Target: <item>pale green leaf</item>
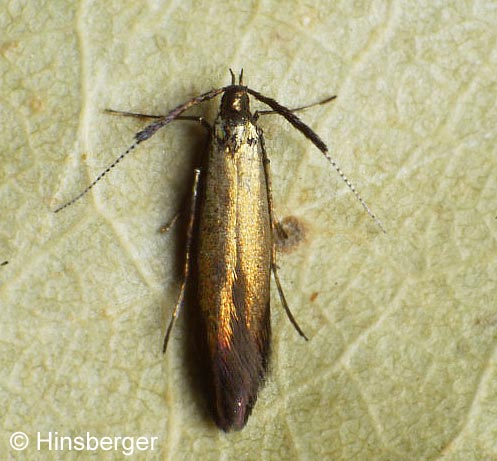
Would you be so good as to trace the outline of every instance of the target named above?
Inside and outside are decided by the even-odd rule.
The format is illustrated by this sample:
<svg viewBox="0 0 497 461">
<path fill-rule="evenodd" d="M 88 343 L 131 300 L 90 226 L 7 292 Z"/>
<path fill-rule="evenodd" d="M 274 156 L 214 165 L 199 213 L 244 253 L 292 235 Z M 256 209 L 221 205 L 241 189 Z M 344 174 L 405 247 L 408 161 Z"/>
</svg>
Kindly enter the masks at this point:
<svg viewBox="0 0 497 461">
<path fill-rule="evenodd" d="M 125 460 L 122 449 L 87 451 L 36 449 L 36 433 L 66 435 L 157 437 L 155 450 L 136 451 L 130 459 L 157 460 L 484 460 L 497 459 L 496 321 L 497 121 L 497 9 L 491 1 L 400 2 L 155 1 L 141 2 L 3 2 L 0 18 L 0 135 L 2 139 L 0 177 L 0 261 L 10 260 L 0 267 L 0 357 L 1 459 Z M 209 419 L 188 351 L 188 321 L 179 320 L 165 357 L 161 354 L 162 338 L 181 282 L 181 227 L 163 236 L 158 230 L 183 204 L 190 187 L 194 162 L 202 153 L 205 133 L 193 124 L 176 122 L 134 151 L 81 200 L 57 215 L 52 211 L 86 187 L 113 159 L 126 149 L 144 122 L 103 114 L 105 108 L 162 114 L 192 96 L 230 82 L 228 68 L 244 68 L 246 84 L 292 108 L 337 94 L 336 102 L 308 110 L 301 117 L 320 134 L 339 164 L 386 227 L 384 236 L 315 147 L 274 114 L 261 120 L 271 161 L 276 212 L 279 218 L 294 215 L 305 225 L 305 238 L 293 252 L 279 255 L 280 274 L 292 311 L 311 340 L 305 344 L 286 319 L 274 289 L 272 299 L 273 353 L 269 377 L 245 430 L 234 434 L 222 434 Z M 26 451 L 16 451 L 8 445 L 14 431 L 24 431 L 32 441 Z M 211 121 L 217 110 L 218 100 L 195 109 Z"/>
</svg>

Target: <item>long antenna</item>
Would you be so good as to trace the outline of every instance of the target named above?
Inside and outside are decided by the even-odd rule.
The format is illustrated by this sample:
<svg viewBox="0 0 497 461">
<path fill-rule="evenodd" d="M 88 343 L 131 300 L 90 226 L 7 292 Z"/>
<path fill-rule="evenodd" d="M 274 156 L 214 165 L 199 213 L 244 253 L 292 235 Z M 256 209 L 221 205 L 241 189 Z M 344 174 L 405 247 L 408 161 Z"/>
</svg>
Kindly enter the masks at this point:
<svg viewBox="0 0 497 461">
<path fill-rule="evenodd" d="M 274 111 L 282 116 L 305 136 L 322 152 L 325 157 L 338 173 L 347 186 L 354 194 L 369 215 L 376 223 L 384 233 L 387 233 L 381 222 L 372 211 L 342 170 L 331 156 L 330 156 L 328 148 L 318 135 L 307 125 L 303 122 L 289 109 L 270 98 L 263 95 L 258 92 L 247 87 L 246 91 L 253 96 L 273 109 Z"/>
<path fill-rule="evenodd" d="M 123 153 L 112 162 L 111 164 L 107 166 L 105 170 L 101 172 L 91 184 L 85 188 L 82 192 L 66 203 L 54 210 L 54 213 L 57 213 L 70 206 L 73 204 L 85 195 L 113 168 L 128 154 L 137 147 L 140 141 L 136 141 Z"/>
<path fill-rule="evenodd" d="M 161 128 L 167 125 L 172 121 L 179 117 L 182 113 L 191 107 L 196 105 L 202 102 L 213 98 L 226 90 L 227 87 L 221 87 L 202 94 L 178 106 L 172 110 L 166 115 L 151 123 L 142 130 L 135 134 L 135 142 L 129 146 L 127 150 L 118 157 L 99 174 L 94 181 L 79 194 L 69 201 L 56 209 L 54 212 L 57 213 L 70 206 L 73 204 L 85 195 L 112 169 L 127 155 L 138 146 L 138 145 L 152 136 Z"/>
</svg>

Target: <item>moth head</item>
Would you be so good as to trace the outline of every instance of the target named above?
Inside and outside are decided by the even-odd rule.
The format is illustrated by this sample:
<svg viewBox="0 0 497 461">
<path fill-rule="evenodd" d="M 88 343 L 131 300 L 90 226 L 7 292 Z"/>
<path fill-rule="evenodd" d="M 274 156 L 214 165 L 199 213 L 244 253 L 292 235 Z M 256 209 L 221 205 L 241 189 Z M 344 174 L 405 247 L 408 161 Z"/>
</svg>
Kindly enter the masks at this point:
<svg viewBox="0 0 497 461">
<path fill-rule="evenodd" d="M 231 85 L 225 92 L 222 98 L 221 105 L 221 113 L 226 117 L 234 117 L 251 118 L 249 99 L 246 89 L 246 87 L 238 85 Z"/>
</svg>

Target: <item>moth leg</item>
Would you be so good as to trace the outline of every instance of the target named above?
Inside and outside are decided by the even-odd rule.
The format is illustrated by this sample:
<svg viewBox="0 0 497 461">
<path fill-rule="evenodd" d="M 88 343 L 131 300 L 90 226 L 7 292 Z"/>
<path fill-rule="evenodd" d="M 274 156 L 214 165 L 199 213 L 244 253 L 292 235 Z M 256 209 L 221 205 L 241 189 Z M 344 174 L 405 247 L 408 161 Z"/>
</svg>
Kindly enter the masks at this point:
<svg viewBox="0 0 497 461">
<path fill-rule="evenodd" d="M 168 326 L 164 340 L 163 349 L 163 353 L 165 353 L 171 332 L 184 301 L 186 285 L 189 274 L 191 257 L 191 253 L 193 230 L 198 193 L 198 188 L 199 178 L 201 173 L 200 169 L 194 169 L 195 173 L 190 206 L 190 213 L 187 230 L 185 262 L 183 270 L 183 279 L 180 290 L 179 296 L 177 301 Z"/>
<path fill-rule="evenodd" d="M 286 300 L 280 281 L 278 273 L 278 267 L 276 261 L 276 247 L 274 241 L 274 234 L 277 232 L 281 232 L 281 227 L 275 222 L 272 198 L 272 190 L 269 164 L 270 162 L 266 153 L 264 139 L 262 132 L 259 129 L 259 136 L 263 160 L 266 183 L 268 205 L 269 211 L 270 227 L 272 234 L 271 257 L 271 267 L 276 284 L 281 303 L 290 321 L 299 334 L 306 340 L 309 340 L 298 324 L 291 311 Z"/>
<path fill-rule="evenodd" d="M 164 115 L 146 114 L 124 111 L 120 111 L 112 109 L 105 109 L 104 112 L 108 114 L 139 118 L 142 119 L 162 119 L 165 117 Z M 187 120 L 199 122 L 210 134 L 211 130 L 211 125 L 202 117 L 198 116 L 178 116 L 173 120 Z"/>
<path fill-rule="evenodd" d="M 175 213 L 175 214 L 168 222 L 164 224 L 159 228 L 159 232 L 164 234 L 165 233 L 166 233 L 175 225 L 179 218 L 181 214 L 181 211 L 179 211 Z"/>
<path fill-rule="evenodd" d="M 335 95 L 332 96 L 327 98 L 321 101 L 313 103 L 299 107 L 291 109 L 288 109 L 291 113 L 300 111 L 320 105 L 323 105 L 336 99 L 338 97 Z M 275 110 L 263 110 L 259 111 L 255 111 L 254 115 L 256 121 L 260 115 L 280 114 L 279 113 L 279 112 Z"/>
<path fill-rule="evenodd" d="M 109 114 L 129 117 L 133 117 L 143 119 L 160 119 L 164 118 L 164 115 L 147 114 L 125 111 L 120 111 L 112 109 L 105 109 L 104 112 Z M 210 137 L 212 130 L 211 126 L 203 117 L 197 116 L 178 116 L 173 120 L 181 120 L 194 121 L 199 123 L 207 132 Z M 172 219 L 160 227 L 159 230 L 160 233 L 167 233 L 175 224 L 181 215 L 181 210 L 176 212 Z"/>
<path fill-rule="evenodd" d="M 207 142 L 210 142 L 210 138 L 212 131 L 212 127 L 203 117 L 191 116 L 180 116 L 175 120 L 186 120 L 195 121 L 199 123 L 207 132 L 208 136 Z M 182 206 L 169 221 L 162 225 L 159 229 L 159 233 L 167 233 L 176 223 L 181 216 L 184 210 L 184 206 Z M 122 115 L 128 116 L 147 117 L 162 118 L 164 116 L 158 115 L 153 115 L 132 113 L 128 112 L 115 111 L 106 109 L 107 112 L 116 113 Z"/>
</svg>

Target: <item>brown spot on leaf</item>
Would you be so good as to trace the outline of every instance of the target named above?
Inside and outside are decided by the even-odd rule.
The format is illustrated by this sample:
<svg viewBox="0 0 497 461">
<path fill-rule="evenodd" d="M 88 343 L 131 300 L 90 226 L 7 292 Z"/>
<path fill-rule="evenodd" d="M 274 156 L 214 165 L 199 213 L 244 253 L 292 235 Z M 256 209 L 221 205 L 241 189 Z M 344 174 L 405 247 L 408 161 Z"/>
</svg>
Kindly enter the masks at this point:
<svg viewBox="0 0 497 461">
<path fill-rule="evenodd" d="M 287 216 L 278 223 L 275 238 L 275 242 L 277 250 L 283 252 L 288 253 L 292 252 L 305 240 L 307 232 L 306 226 L 302 220 L 294 216 Z"/>
</svg>

